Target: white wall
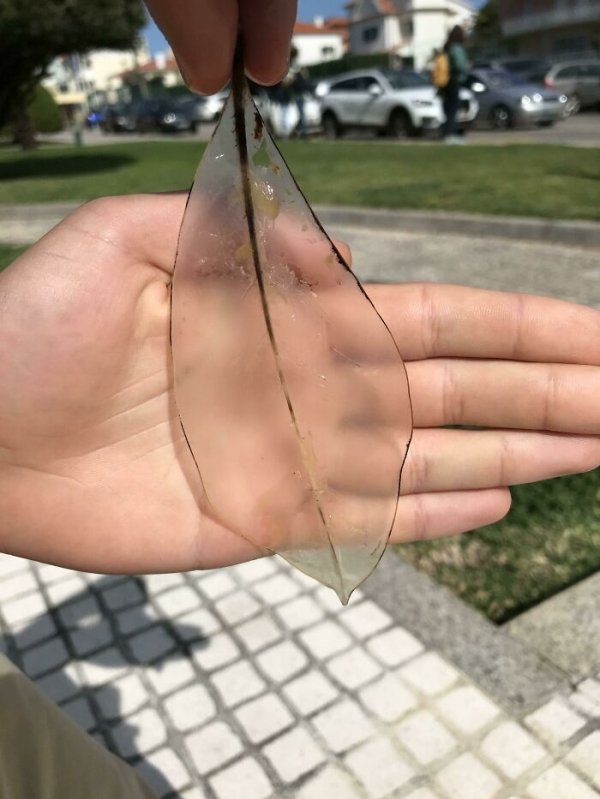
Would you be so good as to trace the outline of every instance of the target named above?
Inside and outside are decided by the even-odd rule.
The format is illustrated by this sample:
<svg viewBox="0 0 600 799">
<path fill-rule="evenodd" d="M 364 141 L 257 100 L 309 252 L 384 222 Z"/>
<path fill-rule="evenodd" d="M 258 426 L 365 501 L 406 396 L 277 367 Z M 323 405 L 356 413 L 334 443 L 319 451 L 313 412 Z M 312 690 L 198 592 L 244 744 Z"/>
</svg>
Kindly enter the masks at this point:
<svg viewBox="0 0 600 799">
<path fill-rule="evenodd" d="M 343 44 L 341 35 L 334 33 L 321 33 L 317 34 L 295 34 L 292 39 L 292 45 L 296 47 L 298 51 L 297 65 L 301 67 L 319 63 L 323 61 L 338 59 L 342 57 L 344 52 Z M 332 48 L 332 52 L 324 51 L 325 48 Z"/>
</svg>

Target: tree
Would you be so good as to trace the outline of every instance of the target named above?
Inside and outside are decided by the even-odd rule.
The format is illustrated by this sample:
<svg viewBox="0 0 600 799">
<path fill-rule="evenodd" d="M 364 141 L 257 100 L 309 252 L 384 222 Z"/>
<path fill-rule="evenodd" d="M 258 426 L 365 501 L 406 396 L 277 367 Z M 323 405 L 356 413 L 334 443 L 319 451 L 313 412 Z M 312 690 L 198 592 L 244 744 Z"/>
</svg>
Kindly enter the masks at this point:
<svg viewBox="0 0 600 799">
<path fill-rule="evenodd" d="M 9 122 L 13 124 L 16 138 L 23 147 L 31 147 L 35 144 L 33 130 L 28 116 L 27 105 L 32 93 L 54 58 L 68 53 L 80 53 L 96 48 L 128 49 L 134 46 L 137 34 L 146 20 L 140 0 L 106 0 L 96 3 L 85 0 L 0 0 L 0 128 Z"/>
<path fill-rule="evenodd" d="M 475 47 L 480 50 L 493 50 L 497 49 L 503 38 L 498 0 L 488 0 L 482 7 L 478 13 L 473 30 L 472 36 L 472 40 Z"/>
</svg>

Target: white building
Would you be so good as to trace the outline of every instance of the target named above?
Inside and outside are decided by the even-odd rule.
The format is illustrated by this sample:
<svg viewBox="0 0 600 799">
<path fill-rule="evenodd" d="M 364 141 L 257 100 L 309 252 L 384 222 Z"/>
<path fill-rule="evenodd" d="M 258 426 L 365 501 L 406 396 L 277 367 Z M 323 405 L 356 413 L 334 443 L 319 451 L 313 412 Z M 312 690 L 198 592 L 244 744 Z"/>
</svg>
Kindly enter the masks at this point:
<svg viewBox="0 0 600 799">
<path fill-rule="evenodd" d="M 325 61 L 339 59 L 345 54 L 348 25 L 346 18 L 325 19 L 317 16 L 312 23 L 296 22 L 292 39 L 292 47 L 297 50 L 296 65 L 300 67 L 308 66 Z"/>
<path fill-rule="evenodd" d="M 350 0 L 347 5 L 350 21 L 350 53 L 358 54 L 388 53 L 398 55 L 407 64 L 420 71 L 426 66 L 434 49 L 442 47 L 450 30 L 457 24 L 470 29 L 475 17 L 475 11 L 468 0 Z"/>
</svg>

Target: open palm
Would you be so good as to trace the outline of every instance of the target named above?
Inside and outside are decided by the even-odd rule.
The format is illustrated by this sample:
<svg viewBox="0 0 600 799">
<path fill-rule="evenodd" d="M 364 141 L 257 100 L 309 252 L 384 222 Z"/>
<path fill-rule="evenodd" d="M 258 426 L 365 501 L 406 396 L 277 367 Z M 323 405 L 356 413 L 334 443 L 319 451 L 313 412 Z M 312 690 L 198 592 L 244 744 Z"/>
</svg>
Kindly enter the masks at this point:
<svg viewBox="0 0 600 799">
<path fill-rule="evenodd" d="M 151 572 L 217 567 L 257 556 L 257 549 L 204 514 L 199 480 L 180 426 L 174 400 L 169 335 L 169 291 L 178 230 L 186 201 L 182 194 L 98 200 L 81 207 L 0 275 L 0 550 L 79 569 L 103 572 Z M 369 287 L 369 293 L 399 342 L 407 364 L 415 415 L 415 435 L 405 470 L 395 540 L 455 534 L 499 519 L 509 508 L 507 485 L 594 468 L 600 464 L 600 312 L 553 300 L 454 287 L 415 285 Z M 479 429 L 447 429 L 449 425 Z"/>
</svg>

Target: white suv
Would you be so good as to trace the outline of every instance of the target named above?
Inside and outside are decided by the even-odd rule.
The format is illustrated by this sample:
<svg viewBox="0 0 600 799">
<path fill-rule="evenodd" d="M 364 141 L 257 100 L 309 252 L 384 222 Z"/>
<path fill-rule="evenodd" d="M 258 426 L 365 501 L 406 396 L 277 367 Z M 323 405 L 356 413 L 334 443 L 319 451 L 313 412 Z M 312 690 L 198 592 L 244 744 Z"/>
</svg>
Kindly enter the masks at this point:
<svg viewBox="0 0 600 799">
<path fill-rule="evenodd" d="M 370 128 L 388 132 L 398 137 L 418 134 L 426 130 L 436 130 L 444 123 L 444 114 L 441 99 L 428 79 L 417 73 L 406 70 L 397 71 L 370 70 L 350 72 L 328 81 L 323 81 L 317 86 L 316 93 L 322 100 L 322 124 L 326 138 L 335 138 L 341 135 L 345 128 Z M 477 115 L 478 105 L 472 93 L 466 89 L 460 89 L 460 107 L 457 119 L 459 127 L 471 123 Z"/>
</svg>

